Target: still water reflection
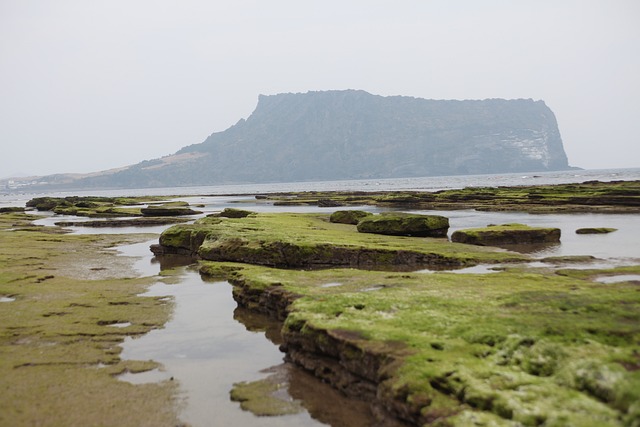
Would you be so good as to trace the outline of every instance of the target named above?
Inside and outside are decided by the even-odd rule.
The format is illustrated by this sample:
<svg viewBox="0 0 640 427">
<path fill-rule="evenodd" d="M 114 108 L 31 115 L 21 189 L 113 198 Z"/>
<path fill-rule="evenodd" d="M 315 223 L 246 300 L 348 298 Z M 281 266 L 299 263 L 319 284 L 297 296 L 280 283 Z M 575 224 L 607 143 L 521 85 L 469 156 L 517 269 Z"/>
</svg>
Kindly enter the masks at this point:
<svg viewBox="0 0 640 427">
<path fill-rule="evenodd" d="M 153 331 L 139 338 L 128 338 L 123 344 L 122 359 L 155 360 L 163 365 L 163 369 L 140 374 L 127 374 L 120 379 L 135 383 L 166 380 L 172 377 L 179 382 L 182 393 L 181 419 L 194 427 L 223 425 L 244 426 L 310 426 L 331 425 L 335 427 L 357 426 L 370 426 L 375 424 L 366 404 L 349 400 L 303 371 L 283 362 L 283 355 L 278 348 L 280 341 L 280 323 L 238 307 L 232 297 L 231 284 L 221 281 L 205 282 L 198 273 L 189 267 L 178 267 L 164 281 L 152 286 L 144 296 L 167 296 L 174 300 L 175 308 L 172 319 L 162 329 Z M 240 409 L 239 404 L 230 400 L 229 393 L 234 383 L 260 380 L 269 376 L 276 377 L 286 385 L 284 398 L 299 402 L 304 409 L 300 414 L 272 417 L 257 417 Z M 161 265 L 145 254 L 135 265 L 143 275 L 158 274 Z M 141 256 L 144 249 L 148 252 L 148 243 L 119 247 L 124 254 Z M 164 268 L 187 261 L 163 260 Z"/>
</svg>

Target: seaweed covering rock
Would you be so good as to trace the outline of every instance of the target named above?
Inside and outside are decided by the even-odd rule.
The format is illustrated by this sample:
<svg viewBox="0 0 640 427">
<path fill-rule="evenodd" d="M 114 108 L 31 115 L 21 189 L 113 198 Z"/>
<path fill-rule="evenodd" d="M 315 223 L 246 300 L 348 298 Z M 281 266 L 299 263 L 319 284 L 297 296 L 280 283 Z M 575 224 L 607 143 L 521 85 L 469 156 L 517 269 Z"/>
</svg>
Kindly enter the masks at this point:
<svg viewBox="0 0 640 427">
<path fill-rule="evenodd" d="M 600 227 L 598 228 L 581 228 L 576 230 L 576 234 L 607 234 L 618 230 L 615 228 Z"/>
<path fill-rule="evenodd" d="M 561 233 L 559 228 L 554 228 L 532 227 L 522 224 L 504 224 L 502 225 L 491 225 L 485 228 L 479 228 L 459 230 L 452 234 L 451 239 L 454 242 L 486 246 L 518 244 L 550 243 L 559 242 Z"/>
<path fill-rule="evenodd" d="M 208 216 L 214 217 L 235 218 L 244 218 L 254 213 L 251 211 L 234 208 L 225 208 L 224 210 L 216 214 L 212 214 Z"/>
<path fill-rule="evenodd" d="M 188 207 L 178 206 L 150 206 L 145 208 L 141 208 L 141 213 L 145 216 L 155 217 L 160 216 L 178 216 L 193 215 L 202 213 L 203 212 L 195 211 Z"/>
<path fill-rule="evenodd" d="M 373 215 L 370 213 L 365 211 L 357 210 L 343 210 L 334 212 L 330 217 L 330 222 L 336 223 L 340 223 L 356 225 L 364 218 Z"/>
<path fill-rule="evenodd" d="M 357 228 L 359 232 L 389 235 L 404 236 L 427 237 L 446 237 L 449 226 L 449 219 L 443 216 L 393 213 L 379 215 L 363 218 L 358 224 Z"/>
</svg>

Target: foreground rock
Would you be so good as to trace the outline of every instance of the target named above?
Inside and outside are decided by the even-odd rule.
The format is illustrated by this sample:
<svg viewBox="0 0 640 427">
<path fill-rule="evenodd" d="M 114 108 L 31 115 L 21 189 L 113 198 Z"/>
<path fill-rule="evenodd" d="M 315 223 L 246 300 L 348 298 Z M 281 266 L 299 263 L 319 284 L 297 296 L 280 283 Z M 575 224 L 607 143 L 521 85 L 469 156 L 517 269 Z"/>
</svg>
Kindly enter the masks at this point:
<svg viewBox="0 0 640 427">
<path fill-rule="evenodd" d="M 357 230 L 362 233 L 370 233 L 386 235 L 399 236 L 430 237 L 446 237 L 449 226 L 448 218 L 442 216 L 394 213 L 363 217 L 357 224 Z"/>
<path fill-rule="evenodd" d="M 639 271 L 639 266 L 600 271 L 570 270 L 522 273 L 515 270 L 485 275 L 442 273 L 428 274 L 336 269 L 317 271 L 282 270 L 249 265 L 205 262 L 200 265 L 202 274 L 227 277 L 234 286 L 234 297 L 240 305 L 285 320 L 283 335 L 287 358 L 348 395 L 368 401 L 384 426 L 391 418 L 415 427 L 435 424 L 441 426 L 494 425 L 516 426 L 635 426 L 640 420 L 640 376 L 640 362 L 635 341 L 640 334 L 640 322 L 627 320 L 638 319 L 640 296 L 634 283 L 598 284 L 591 280 L 601 274 L 628 274 Z"/>
<path fill-rule="evenodd" d="M 492 225 L 485 228 L 480 228 L 460 230 L 453 233 L 450 239 L 454 242 L 485 246 L 516 245 L 527 244 L 550 243 L 556 243 L 560 241 L 561 234 L 560 229 L 554 228 L 531 227 L 523 224 L 505 224 L 503 225 Z"/>
</svg>

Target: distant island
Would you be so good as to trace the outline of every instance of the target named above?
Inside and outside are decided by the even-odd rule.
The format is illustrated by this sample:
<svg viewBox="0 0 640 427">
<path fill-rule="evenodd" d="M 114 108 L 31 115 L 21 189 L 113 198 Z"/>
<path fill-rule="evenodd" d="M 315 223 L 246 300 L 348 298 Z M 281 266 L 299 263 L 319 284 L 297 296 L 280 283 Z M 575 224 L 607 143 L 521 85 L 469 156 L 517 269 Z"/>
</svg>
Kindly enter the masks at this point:
<svg viewBox="0 0 640 427">
<path fill-rule="evenodd" d="M 211 134 L 204 142 L 188 146 L 171 155 L 122 168 L 85 175 L 62 174 L 30 178 L 29 186 L 67 189 L 165 187 L 246 183 L 385 178 L 554 171 L 570 169 L 554 114 L 543 101 L 490 99 L 482 100 L 432 100 L 401 96 L 384 97 L 357 90 L 342 90 L 260 96 L 256 109 L 250 116 L 224 131 Z"/>
</svg>

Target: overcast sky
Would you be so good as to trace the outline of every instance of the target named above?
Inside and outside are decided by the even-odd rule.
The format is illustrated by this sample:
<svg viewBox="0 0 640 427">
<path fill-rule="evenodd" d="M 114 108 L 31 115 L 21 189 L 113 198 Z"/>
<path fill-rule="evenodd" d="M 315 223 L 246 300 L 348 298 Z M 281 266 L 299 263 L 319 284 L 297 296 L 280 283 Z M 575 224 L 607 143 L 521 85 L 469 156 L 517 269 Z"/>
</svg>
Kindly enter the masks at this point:
<svg viewBox="0 0 640 427">
<path fill-rule="evenodd" d="M 556 115 L 570 164 L 590 169 L 640 167 L 640 1 L 634 0 L 393 0 L 227 0 L 0 0 L 0 176 L 99 171 L 171 154 L 184 146 L 202 142 L 209 134 L 224 130 L 255 110 L 259 94 L 338 89 L 361 89 L 377 95 L 403 95 L 433 99 L 531 98 L 544 100 Z"/>
</svg>

